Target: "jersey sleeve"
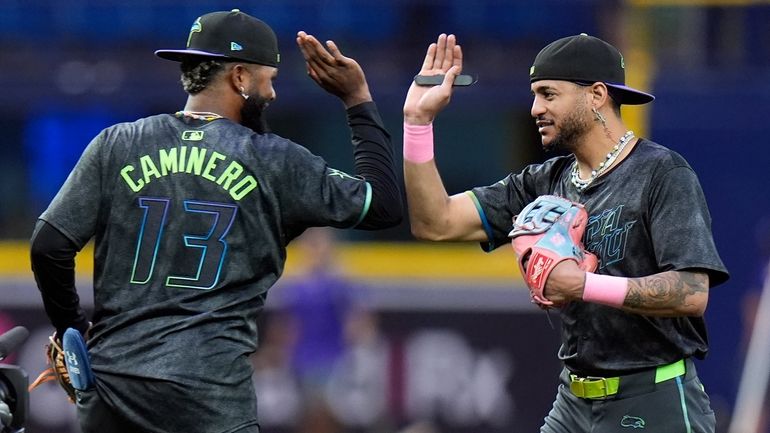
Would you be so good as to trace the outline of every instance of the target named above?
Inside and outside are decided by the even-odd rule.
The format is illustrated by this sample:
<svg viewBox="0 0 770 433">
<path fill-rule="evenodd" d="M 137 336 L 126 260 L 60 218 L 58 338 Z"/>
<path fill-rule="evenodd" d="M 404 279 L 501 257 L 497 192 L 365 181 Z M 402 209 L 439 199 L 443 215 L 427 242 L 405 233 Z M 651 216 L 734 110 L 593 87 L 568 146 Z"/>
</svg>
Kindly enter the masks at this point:
<svg viewBox="0 0 770 433">
<path fill-rule="evenodd" d="M 512 225 L 513 212 L 508 200 L 509 194 L 509 185 L 514 179 L 514 175 L 510 175 L 492 185 L 474 188 L 466 192 L 470 197 L 475 206 L 480 218 L 482 225 L 487 236 L 487 242 L 482 242 L 481 246 L 485 251 L 490 252 L 502 245 L 507 241 L 507 235 Z"/>
<path fill-rule="evenodd" d="M 476 207 L 488 238 L 488 242 L 484 242 L 480 245 L 485 251 L 489 252 L 509 242 L 508 234 L 512 228 L 514 218 L 523 207 L 537 197 L 538 181 L 539 174 L 542 170 L 542 166 L 538 165 L 527 166 L 521 173 L 510 175 L 492 185 L 474 188 L 466 193 L 470 196 Z"/>
<path fill-rule="evenodd" d="M 348 122 L 352 135 L 355 174 L 365 179 L 371 185 L 372 193 L 371 205 L 365 218 L 356 228 L 367 230 L 380 229 L 395 226 L 401 222 L 403 215 L 402 196 L 396 171 L 396 165 L 392 142 L 389 134 L 382 121 L 376 106 L 374 102 L 367 102 L 352 107 L 347 110 Z"/>
<path fill-rule="evenodd" d="M 659 268 L 673 270 L 696 269 L 704 270 L 709 274 L 711 286 L 715 286 L 727 280 L 729 276 L 714 243 L 711 227 L 711 218 L 702 189 L 696 175 L 689 166 L 680 166 L 671 169 L 661 176 L 659 181 L 652 185 L 650 195 L 650 217 L 651 235 Z"/>
<path fill-rule="evenodd" d="M 291 181 L 281 187 L 280 201 L 285 226 L 291 239 L 309 227 L 320 226 L 329 226 L 337 228 L 353 228 L 365 218 L 371 204 L 372 192 L 370 184 L 365 180 L 329 166 L 324 159 L 313 154 L 301 146 L 295 144 L 290 147 L 286 170 L 290 175 Z"/>
<path fill-rule="evenodd" d="M 57 229 L 68 238 L 80 249 L 88 242 L 95 233 L 100 206 L 102 185 L 101 178 L 101 153 L 107 134 L 106 129 L 93 139 L 84 151 L 79 160 L 58 192 L 48 207 L 43 213 L 40 218 Z"/>
<path fill-rule="evenodd" d="M 560 181 L 562 171 L 570 162 L 569 158 L 563 157 L 554 157 L 541 164 L 530 164 L 519 173 L 510 175 L 492 185 L 474 188 L 467 192 L 471 197 L 476 207 L 489 240 L 481 244 L 482 248 L 489 252 L 509 242 L 508 234 L 512 228 L 515 216 L 528 204 L 540 195 L 553 194 Z"/>
</svg>

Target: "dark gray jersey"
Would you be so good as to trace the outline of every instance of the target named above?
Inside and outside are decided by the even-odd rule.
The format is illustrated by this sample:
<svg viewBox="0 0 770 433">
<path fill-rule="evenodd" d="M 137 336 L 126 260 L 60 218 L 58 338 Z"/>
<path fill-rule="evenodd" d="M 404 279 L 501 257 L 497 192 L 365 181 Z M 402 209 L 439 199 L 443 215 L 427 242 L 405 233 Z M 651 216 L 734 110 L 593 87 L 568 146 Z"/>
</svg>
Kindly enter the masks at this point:
<svg viewBox="0 0 770 433">
<path fill-rule="evenodd" d="M 512 174 L 494 185 L 473 189 L 470 193 L 476 203 L 490 241 L 484 246 L 488 251 L 508 242 L 507 234 L 512 226 L 512 219 L 527 204 L 540 195 L 555 194 L 584 204 L 589 214 L 589 220 L 584 239 L 586 248 L 600 257 L 600 267 L 596 273 L 627 277 L 640 277 L 670 270 L 696 269 L 708 272 L 712 287 L 727 280 L 727 272 L 716 250 L 711 231 L 711 219 L 697 176 L 680 155 L 656 143 L 641 139 L 628 157 L 581 193 L 570 183 L 570 170 L 575 159 L 572 155 L 553 158 L 542 164 L 528 166 L 519 174 Z M 568 367 L 577 371 L 595 374 L 625 371 L 669 363 L 686 356 L 704 357 L 708 349 L 706 329 L 703 318 L 691 317 L 666 318 L 641 316 L 598 304 L 574 302 L 561 309 L 562 327 L 562 345 L 559 355 Z"/>
<path fill-rule="evenodd" d="M 145 383 L 168 384 L 163 399 L 164 413 L 179 417 L 174 408 L 196 408 L 196 418 L 188 420 L 192 431 L 225 431 L 224 426 L 212 427 L 206 424 L 217 418 L 232 420 L 234 426 L 256 420 L 249 356 L 257 346 L 256 319 L 264 304 L 266 293 L 283 272 L 288 242 L 310 226 L 353 227 L 366 215 L 372 190 L 367 182 L 334 169 L 299 145 L 273 134 L 258 134 L 227 119 L 207 121 L 159 115 L 107 128 L 91 142 L 50 207 L 40 216 L 80 247 L 95 237 L 94 289 L 95 305 L 90 353 L 102 393 L 126 412 L 141 414 L 146 405 L 157 410 L 158 400 L 130 392 L 112 383 L 109 377 L 139 379 Z"/>
</svg>

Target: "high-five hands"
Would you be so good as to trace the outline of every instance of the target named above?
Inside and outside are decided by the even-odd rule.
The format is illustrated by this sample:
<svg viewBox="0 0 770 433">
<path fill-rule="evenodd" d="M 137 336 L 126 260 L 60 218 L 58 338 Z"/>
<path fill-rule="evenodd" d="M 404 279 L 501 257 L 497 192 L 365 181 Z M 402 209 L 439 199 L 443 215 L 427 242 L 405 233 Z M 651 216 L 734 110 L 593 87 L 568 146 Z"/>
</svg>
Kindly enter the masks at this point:
<svg viewBox="0 0 770 433">
<path fill-rule="evenodd" d="M 440 86 L 426 87 L 412 83 L 407 94 L 403 109 L 404 113 L 404 121 L 408 124 L 423 125 L 431 123 L 437 114 L 449 103 L 452 93 L 452 87 L 456 76 L 462 72 L 462 51 L 453 34 L 442 34 L 438 36 L 437 42 L 429 45 L 422 67 L 419 74 L 423 76 L 444 75 L 444 79 Z"/>
<path fill-rule="evenodd" d="M 308 75 L 321 87 L 328 92 L 340 98 L 343 102 L 346 108 L 365 102 L 371 101 L 372 99 L 364 73 L 361 67 L 354 59 L 344 56 L 333 41 L 326 41 L 326 48 L 313 36 L 301 30 L 297 35 L 296 42 L 305 59 Z"/>
</svg>

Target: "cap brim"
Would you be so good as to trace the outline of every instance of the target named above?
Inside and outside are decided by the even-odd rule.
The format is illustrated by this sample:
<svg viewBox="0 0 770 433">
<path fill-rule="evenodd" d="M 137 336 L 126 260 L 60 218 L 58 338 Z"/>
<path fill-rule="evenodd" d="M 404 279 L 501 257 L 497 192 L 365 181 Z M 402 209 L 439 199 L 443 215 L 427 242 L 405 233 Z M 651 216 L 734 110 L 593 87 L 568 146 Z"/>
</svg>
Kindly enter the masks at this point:
<svg viewBox="0 0 770 433">
<path fill-rule="evenodd" d="M 186 58 L 193 57 L 201 57 L 224 58 L 228 58 L 228 56 L 222 54 L 214 53 L 198 50 L 185 49 L 183 50 L 156 50 L 155 55 L 161 58 L 165 59 L 179 62 Z"/>
<path fill-rule="evenodd" d="M 624 85 L 609 83 L 605 83 L 610 89 L 611 96 L 620 104 L 631 105 L 639 105 L 649 103 L 656 98 L 652 95 Z"/>
</svg>

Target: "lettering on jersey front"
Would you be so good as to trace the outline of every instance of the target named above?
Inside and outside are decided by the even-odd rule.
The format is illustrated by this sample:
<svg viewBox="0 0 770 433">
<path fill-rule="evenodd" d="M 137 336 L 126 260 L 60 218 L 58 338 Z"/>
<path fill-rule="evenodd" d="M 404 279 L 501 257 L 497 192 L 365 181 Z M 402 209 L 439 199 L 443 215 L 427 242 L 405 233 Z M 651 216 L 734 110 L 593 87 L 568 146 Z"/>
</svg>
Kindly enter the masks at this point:
<svg viewBox="0 0 770 433">
<path fill-rule="evenodd" d="M 630 230 L 635 225 L 636 221 L 625 222 L 621 220 L 623 205 L 620 205 L 613 209 L 604 210 L 600 215 L 594 215 L 589 218 L 586 233 L 586 242 L 587 250 L 598 255 L 601 263 L 601 268 L 622 261 L 624 257 L 625 248 Z"/>
<path fill-rule="evenodd" d="M 176 173 L 198 176 L 215 183 L 230 194 L 235 201 L 240 200 L 256 188 L 258 184 L 257 180 L 245 171 L 243 165 L 224 154 L 195 146 L 180 146 L 175 148 L 159 149 L 156 154 L 148 154 L 140 156 L 137 164 L 128 164 L 123 167 L 120 172 L 121 177 L 132 192 L 138 193 L 151 182 Z"/>
</svg>

